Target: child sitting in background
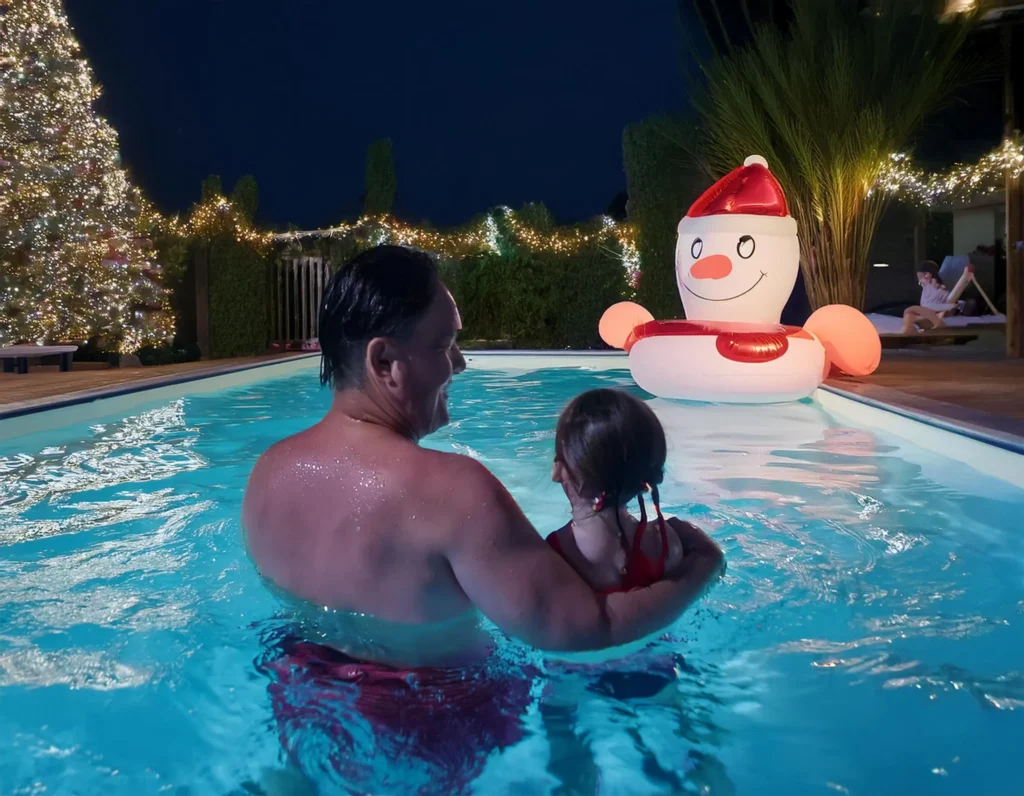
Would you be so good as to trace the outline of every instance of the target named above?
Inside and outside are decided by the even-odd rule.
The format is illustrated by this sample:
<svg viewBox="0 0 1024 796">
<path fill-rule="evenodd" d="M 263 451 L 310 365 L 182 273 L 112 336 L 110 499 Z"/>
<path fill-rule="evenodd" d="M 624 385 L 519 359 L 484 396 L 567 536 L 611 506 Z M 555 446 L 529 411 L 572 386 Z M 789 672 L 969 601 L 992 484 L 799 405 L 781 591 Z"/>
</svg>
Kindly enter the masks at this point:
<svg viewBox="0 0 1024 796">
<path fill-rule="evenodd" d="M 596 591 L 604 594 L 648 586 L 659 580 L 682 560 L 685 552 L 714 546 L 714 542 L 695 526 L 674 518 L 666 519 L 662 516 L 658 487 L 663 479 L 667 451 L 665 434 L 659 419 L 646 403 L 620 390 L 599 389 L 581 394 L 566 406 L 557 423 L 552 480 L 561 484 L 572 508 L 572 521 L 546 538 L 550 544 Z M 644 495 L 650 494 L 657 519 L 657 529 L 649 527 Z M 639 499 L 640 519 L 633 518 L 626 505 L 635 498 Z"/>
<path fill-rule="evenodd" d="M 932 261 L 924 261 L 917 272 L 918 282 L 922 289 L 920 304 L 909 308 L 904 312 L 902 334 L 913 334 L 918 332 L 918 324 L 924 321 L 932 328 L 938 328 L 944 325 L 943 317 L 957 309 L 957 304 L 949 304 L 949 291 L 939 277 L 937 264 Z"/>
</svg>

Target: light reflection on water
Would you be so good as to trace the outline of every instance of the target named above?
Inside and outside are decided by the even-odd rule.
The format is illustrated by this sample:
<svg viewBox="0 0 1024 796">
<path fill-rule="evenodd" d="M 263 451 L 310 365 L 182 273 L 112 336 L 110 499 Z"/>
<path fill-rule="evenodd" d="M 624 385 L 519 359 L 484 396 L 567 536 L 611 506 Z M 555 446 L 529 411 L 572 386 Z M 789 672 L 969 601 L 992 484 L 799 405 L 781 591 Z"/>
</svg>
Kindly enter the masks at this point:
<svg viewBox="0 0 1024 796">
<path fill-rule="evenodd" d="M 670 636 L 621 664 L 576 669 L 502 641 L 508 672 L 533 664 L 543 669 L 520 742 L 489 759 L 477 784 L 483 792 L 549 792 L 560 782 L 571 792 L 852 793 L 1004 793 L 1016 784 L 1016 752 L 1024 732 L 1024 542 L 1019 532 L 1024 493 L 901 440 L 844 425 L 811 403 L 766 407 L 696 406 L 653 400 L 670 438 L 670 465 L 662 490 L 668 510 L 692 518 L 712 531 L 728 553 L 729 573 L 707 600 L 672 628 Z M 243 793 L 281 763 L 265 678 L 254 667 L 282 625 L 279 603 L 263 587 L 244 555 L 237 523 L 242 491 L 254 459 L 272 442 L 314 422 L 327 405 L 312 369 L 291 378 L 141 407 L 127 416 L 0 444 L 0 792 L 93 793 Z M 494 470 L 544 532 L 565 521 L 564 497 L 548 479 L 555 415 L 568 399 L 589 386 L 630 383 L 624 374 L 554 371 L 516 376 L 470 372 L 452 387 L 455 422 L 427 444 L 477 457 Z M 420 781 L 424 772 L 376 760 L 388 783 Z M 373 744 L 358 751 L 375 764 Z"/>
<path fill-rule="evenodd" d="M 76 447 L 47 447 L 34 454 L 25 452 L 11 453 L 0 458 L 0 544 L 9 544 L 113 525 L 158 514 L 177 498 L 168 490 L 137 489 L 140 485 L 209 466 L 208 462 L 194 451 L 199 431 L 185 424 L 185 399 L 181 399 L 120 421 L 92 427 Z M 98 492 L 101 498 L 92 502 L 83 498 Z"/>
</svg>

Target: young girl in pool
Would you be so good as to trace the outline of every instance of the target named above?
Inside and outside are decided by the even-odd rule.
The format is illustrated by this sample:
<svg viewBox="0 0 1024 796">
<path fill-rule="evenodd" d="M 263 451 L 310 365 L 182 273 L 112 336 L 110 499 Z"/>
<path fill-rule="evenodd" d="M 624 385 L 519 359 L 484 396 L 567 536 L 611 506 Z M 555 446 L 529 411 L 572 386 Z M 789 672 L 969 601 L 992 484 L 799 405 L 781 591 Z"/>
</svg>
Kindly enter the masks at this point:
<svg viewBox="0 0 1024 796">
<path fill-rule="evenodd" d="M 699 528 L 674 518 L 666 519 L 662 516 L 658 487 L 663 479 L 666 456 L 666 437 L 660 421 L 646 403 L 620 390 L 599 389 L 585 392 L 570 402 L 557 423 L 552 481 L 560 483 L 572 507 L 572 521 L 547 537 L 548 542 L 597 592 L 608 593 L 647 586 L 659 580 L 682 559 L 685 549 L 714 544 Z M 626 506 L 636 497 L 639 502 L 639 519 L 633 517 Z M 649 523 L 645 497 L 649 493 L 656 517 Z"/>
</svg>

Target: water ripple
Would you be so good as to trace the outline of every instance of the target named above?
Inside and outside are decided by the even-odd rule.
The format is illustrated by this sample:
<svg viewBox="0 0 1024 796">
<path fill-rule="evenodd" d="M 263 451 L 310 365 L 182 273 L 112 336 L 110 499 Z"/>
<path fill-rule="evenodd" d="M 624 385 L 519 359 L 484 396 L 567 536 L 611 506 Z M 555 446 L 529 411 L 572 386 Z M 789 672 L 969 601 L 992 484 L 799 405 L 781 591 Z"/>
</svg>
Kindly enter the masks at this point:
<svg viewBox="0 0 1024 796">
<path fill-rule="evenodd" d="M 524 719 L 527 737 L 489 760 L 479 792 L 610 791 L 744 793 L 889 793 L 894 785 L 878 755 L 900 760 L 902 791 L 925 793 L 945 770 L 950 793 L 1003 792 L 1013 780 L 1024 707 L 1024 648 L 1019 626 L 1024 612 L 1024 538 L 1018 533 L 1023 494 L 896 437 L 850 426 L 809 402 L 773 407 L 711 407 L 651 400 L 669 435 L 669 459 L 662 494 L 666 510 L 705 526 L 726 550 L 729 572 L 707 599 L 646 650 L 600 666 L 557 674 L 544 656 L 496 634 L 496 645 L 511 674 L 536 665 L 559 691 L 537 699 Z M 267 623 L 294 628 L 248 563 L 237 524 L 241 495 L 252 463 L 270 444 L 315 422 L 331 401 L 310 373 L 142 407 L 127 416 L 18 439 L 19 449 L 0 448 L 0 781 L 9 792 L 84 793 L 255 792 L 260 767 L 278 762 L 280 747 L 266 683 L 254 668 L 270 644 L 255 629 Z M 581 389 L 618 384 L 639 395 L 626 374 L 567 371 L 492 374 L 476 371 L 452 384 L 453 424 L 425 441 L 438 450 L 463 452 L 486 461 L 544 533 L 568 517 L 564 494 L 549 480 L 555 418 Z M 405 784 L 401 767 L 390 767 L 389 782 Z"/>
<path fill-rule="evenodd" d="M 162 502 L 172 494 L 169 490 L 139 489 L 117 492 L 120 486 L 143 484 L 207 467 L 207 460 L 194 449 L 198 434 L 185 423 L 184 400 L 179 400 L 110 425 L 92 427 L 93 438 L 83 440 L 76 446 L 49 447 L 37 455 L 20 454 L 0 456 L 0 546 L 79 532 L 93 527 L 131 521 L 162 510 Z"/>
<path fill-rule="evenodd" d="M 57 685 L 65 685 L 75 689 L 86 689 L 104 691 L 140 687 L 149 682 L 151 676 L 149 672 L 118 662 L 105 653 L 69 650 L 58 652 L 46 652 L 34 647 L 18 649 L 0 654 L 0 687 L 15 685 L 41 687 Z"/>
</svg>

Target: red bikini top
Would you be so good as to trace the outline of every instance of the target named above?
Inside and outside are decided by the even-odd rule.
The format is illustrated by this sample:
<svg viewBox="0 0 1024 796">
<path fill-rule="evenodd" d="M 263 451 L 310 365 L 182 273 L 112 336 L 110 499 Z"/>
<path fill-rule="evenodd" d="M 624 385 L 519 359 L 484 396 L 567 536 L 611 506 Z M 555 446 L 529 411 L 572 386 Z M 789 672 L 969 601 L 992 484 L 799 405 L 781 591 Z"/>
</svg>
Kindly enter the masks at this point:
<svg viewBox="0 0 1024 796">
<path fill-rule="evenodd" d="M 645 504 L 641 496 L 639 500 L 641 517 L 637 527 L 620 586 L 598 591 L 599 594 L 605 595 L 649 586 L 663 578 L 668 554 L 668 547 L 666 523 L 658 506 L 656 508 L 659 525 L 661 548 L 659 556 L 651 557 L 641 549 L 642 540 L 648 524 Z M 547 536 L 547 541 L 556 552 L 568 561 L 558 536 L 557 530 Z"/>
</svg>

